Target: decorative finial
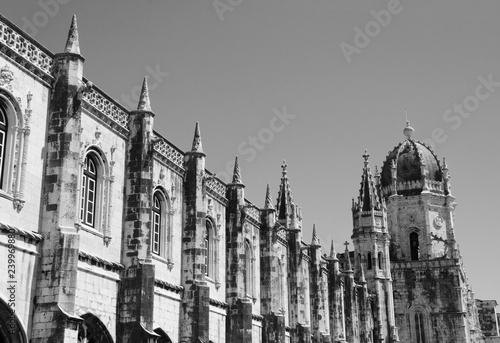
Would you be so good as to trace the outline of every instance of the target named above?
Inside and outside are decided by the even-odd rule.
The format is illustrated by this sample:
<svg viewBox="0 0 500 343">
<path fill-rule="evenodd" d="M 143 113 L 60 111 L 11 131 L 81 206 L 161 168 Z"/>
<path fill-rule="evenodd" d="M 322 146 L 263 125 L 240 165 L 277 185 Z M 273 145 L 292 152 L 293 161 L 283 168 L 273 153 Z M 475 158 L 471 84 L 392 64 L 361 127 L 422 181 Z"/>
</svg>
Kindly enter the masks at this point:
<svg viewBox="0 0 500 343">
<path fill-rule="evenodd" d="M 78 54 L 80 54 L 79 42 L 78 33 L 77 22 L 76 15 L 73 15 L 71 25 L 69 30 L 66 44 L 64 52 Z"/>
<path fill-rule="evenodd" d="M 416 131 L 410 126 L 410 122 L 408 121 L 406 121 L 406 126 L 403 132 L 407 139 L 411 139 L 412 134 Z"/>
<path fill-rule="evenodd" d="M 195 130 L 194 135 L 192 147 L 191 151 L 194 152 L 203 152 L 202 146 L 201 137 L 199 126 L 199 122 L 196 122 Z"/>
<path fill-rule="evenodd" d="M 287 177 L 287 173 L 286 169 L 287 167 L 286 160 L 283 160 L 282 166 L 281 164 L 283 178 L 286 178 Z"/>
<path fill-rule="evenodd" d="M 370 155 L 368 153 L 366 148 L 364 154 L 364 156 L 363 154 L 365 168 L 367 168 L 369 163 L 369 161 L 368 160 Z"/>
<path fill-rule="evenodd" d="M 242 183 L 240 169 L 238 161 L 238 156 L 236 156 L 235 159 L 232 184 L 240 184 Z"/>
<path fill-rule="evenodd" d="M 312 237 L 311 246 L 314 247 L 319 247 L 320 245 L 320 241 L 318 237 L 316 231 L 316 227 L 314 222 L 313 224 L 313 228 Z"/>
<path fill-rule="evenodd" d="M 443 170 L 448 170 L 448 168 L 447 163 L 445 158 L 443 156 Z"/>
<path fill-rule="evenodd" d="M 143 80 L 142 88 L 141 91 L 138 105 L 137 110 L 151 111 L 150 101 L 148 88 L 147 77 L 146 75 Z"/>
<path fill-rule="evenodd" d="M 270 187 L 269 183 L 267 183 L 266 194 L 265 203 L 264 208 L 267 209 L 274 209 L 274 207 L 272 203 L 272 200 L 270 192 Z"/>
</svg>

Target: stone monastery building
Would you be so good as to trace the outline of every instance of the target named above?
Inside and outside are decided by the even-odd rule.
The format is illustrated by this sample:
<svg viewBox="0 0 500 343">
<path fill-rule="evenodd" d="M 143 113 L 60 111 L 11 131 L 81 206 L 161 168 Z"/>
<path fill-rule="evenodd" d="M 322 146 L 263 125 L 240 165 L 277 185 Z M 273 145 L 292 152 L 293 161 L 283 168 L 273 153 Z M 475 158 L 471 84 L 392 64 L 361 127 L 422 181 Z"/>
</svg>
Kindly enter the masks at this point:
<svg viewBox="0 0 500 343">
<path fill-rule="evenodd" d="M 269 186 L 265 198 L 256 205 L 246 199 L 244 181 L 236 158 L 232 183 L 226 184 L 206 169 L 199 125 L 195 127 L 192 148 L 183 152 L 154 129 L 154 113 L 151 108 L 145 79 L 137 110 L 128 111 L 83 76 L 84 60 L 80 52 L 75 16 L 63 51 L 53 54 L 1 15 L 0 20 L 0 343 L 167 343 L 286 343 L 369 342 L 454 343 L 500 342 L 494 301 L 476 300 L 467 279 L 460 253 L 454 237 L 455 198 L 451 195 L 448 168 L 429 147 L 414 139 L 409 124 L 404 130 L 405 140 L 391 151 L 380 171 L 371 169 L 367 152 L 364 156 L 359 196 L 352 204 L 353 229 L 351 245 L 342 253 L 321 245 L 314 229 L 312 240 L 302 236 L 302 211 L 293 198 L 286 163 L 283 167 L 277 200 L 271 198 Z"/>
</svg>

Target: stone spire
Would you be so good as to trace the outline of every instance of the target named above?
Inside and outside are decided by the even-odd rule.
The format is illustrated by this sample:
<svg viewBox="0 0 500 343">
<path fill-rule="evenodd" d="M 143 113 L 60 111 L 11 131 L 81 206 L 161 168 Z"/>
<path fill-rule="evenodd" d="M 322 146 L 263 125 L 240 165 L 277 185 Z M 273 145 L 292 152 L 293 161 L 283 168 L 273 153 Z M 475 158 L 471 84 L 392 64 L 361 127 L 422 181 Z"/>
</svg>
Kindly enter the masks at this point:
<svg viewBox="0 0 500 343">
<path fill-rule="evenodd" d="M 274 209 L 274 207 L 272 203 L 272 200 L 270 192 L 270 187 L 269 183 L 267 183 L 266 194 L 265 200 L 264 209 Z"/>
<path fill-rule="evenodd" d="M 232 183 L 235 184 L 240 184 L 242 183 L 241 178 L 241 174 L 239 165 L 238 160 L 238 156 L 236 156 L 235 159 L 233 175 Z"/>
<path fill-rule="evenodd" d="M 310 246 L 313 247 L 320 247 L 320 241 L 318 237 L 316 231 L 316 227 L 314 222 L 313 225 L 312 240 Z"/>
<path fill-rule="evenodd" d="M 80 55 L 79 41 L 78 34 L 77 22 L 76 15 L 73 15 L 71 24 L 67 39 L 66 45 L 64 51 L 64 52 L 68 53 L 72 53 Z"/>
<path fill-rule="evenodd" d="M 346 262 L 345 269 L 347 271 L 351 271 L 352 273 L 352 268 L 350 259 L 350 255 L 348 247 L 349 243 L 346 241 L 344 244 L 346 248 L 345 249 L 344 257 Z"/>
<path fill-rule="evenodd" d="M 196 152 L 203 153 L 201 137 L 199 126 L 199 122 L 196 122 L 195 130 L 194 135 L 192 147 L 191 152 Z"/>
<path fill-rule="evenodd" d="M 371 171 L 369 164 L 369 155 L 366 149 L 363 156 L 364 160 L 364 164 L 361 184 L 359 200 L 358 201 L 358 206 L 354 206 L 355 211 L 361 208 L 363 212 L 369 211 L 372 209 L 379 209 L 380 201 L 373 177 Z"/>
<path fill-rule="evenodd" d="M 289 212 L 294 205 L 289 183 L 289 180 L 287 174 L 287 165 L 284 159 L 281 166 L 282 170 L 282 175 L 279 193 L 277 204 L 277 209 L 279 210 L 278 215 L 278 219 L 282 220 L 286 219 Z"/>
<path fill-rule="evenodd" d="M 360 276 L 359 283 L 363 285 L 366 284 L 366 280 L 364 270 L 364 268 L 362 264 L 360 266 Z"/>
<path fill-rule="evenodd" d="M 336 251 L 335 250 L 334 241 L 332 238 L 331 244 L 330 257 L 329 255 L 330 259 L 334 260 L 338 260 L 337 257 Z"/>
<path fill-rule="evenodd" d="M 143 82 L 139 100 L 137 110 L 151 111 L 150 100 L 149 94 L 147 81 L 147 77 L 145 75 Z"/>
</svg>

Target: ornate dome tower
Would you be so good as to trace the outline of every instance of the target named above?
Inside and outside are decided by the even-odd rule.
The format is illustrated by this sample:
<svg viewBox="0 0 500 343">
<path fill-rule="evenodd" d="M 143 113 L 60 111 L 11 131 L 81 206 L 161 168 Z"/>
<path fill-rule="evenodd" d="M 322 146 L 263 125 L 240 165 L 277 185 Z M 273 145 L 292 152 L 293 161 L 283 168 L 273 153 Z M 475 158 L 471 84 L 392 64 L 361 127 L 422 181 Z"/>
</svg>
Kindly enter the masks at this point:
<svg viewBox="0 0 500 343">
<path fill-rule="evenodd" d="M 401 342 L 480 342 L 476 339 L 480 334 L 475 318 L 472 292 L 467 280 L 461 257 L 455 240 L 454 225 L 455 198 L 450 194 L 449 172 L 444 159 L 441 164 L 432 148 L 412 138 L 415 131 L 408 122 L 403 132 L 406 139 L 389 153 L 383 165 L 380 177 L 379 196 L 386 204 L 390 262 L 390 274 L 393 280 L 395 317 Z"/>
</svg>

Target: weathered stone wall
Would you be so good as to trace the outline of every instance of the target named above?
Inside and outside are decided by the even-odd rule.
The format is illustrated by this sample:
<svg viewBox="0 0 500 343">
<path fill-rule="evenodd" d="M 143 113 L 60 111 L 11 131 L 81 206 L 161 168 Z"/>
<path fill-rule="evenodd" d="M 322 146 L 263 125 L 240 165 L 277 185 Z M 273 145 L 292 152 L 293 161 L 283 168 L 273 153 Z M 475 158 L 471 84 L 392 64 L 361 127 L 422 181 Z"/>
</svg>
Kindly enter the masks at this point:
<svg viewBox="0 0 500 343">
<path fill-rule="evenodd" d="M 28 126 L 18 124 L 18 133 L 23 129 L 27 129 L 29 139 L 24 148 L 26 165 L 22 166 L 22 161 L 18 161 L 7 152 L 4 158 L 4 184 L 0 186 L 0 225 L 4 224 L 11 225 L 20 230 L 15 235 L 15 278 L 17 282 L 15 292 L 15 302 L 16 315 L 20 322 L 25 335 L 30 332 L 33 301 L 35 290 L 33 281 L 36 273 L 36 259 L 38 255 L 39 239 L 33 239 L 28 236 L 19 234 L 21 231 L 32 232 L 40 232 L 40 206 L 42 191 L 43 173 L 46 157 L 43 149 L 45 145 L 47 121 L 47 111 L 50 91 L 48 85 L 33 75 L 29 74 L 25 68 L 21 67 L 0 53 L 0 69 L 8 68 L 12 73 L 12 80 L 3 84 L 1 88 L 1 100 L 7 97 L 8 101 L 19 107 L 17 114 L 13 111 L 8 118 L 9 122 L 9 132 L 14 133 L 16 124 L 13 117 L 21 118 L 27 114 L 28 106 L 28 94 L 32 94 L 30 105 L 31 113 L 29 117 Z M 9 270 L 8 256 L 9 230 L 0 228 L 0 253 L 2 263 L 0 269 L 0 298 L 7 304 L 11 294 L 8 290 Z M 16 208 L 15 197 L 13 193 L 16 185 L 12 183 L 8 184 L 8 172 L 13 172 L 13 178 L 21 178 L 22 183 L 18 186 L 24 190 L 22 207 Z M 24 173 L 24 180 L 19 174 Z"/>
<path fill-rule="evenodd" d="M 120 281 L 119 274 L 115 271 L 109 271 L 86 262 L 79 261 L 77 279 L 77 287 L 75 299 L 75 314 L 81 316 L 87 313 L 90 313 L 97 317 L 103 323 L 114 340 L 116 340 L 116 327 L 117 319 L 116 314 L 118 290 L 118 284 Z"/>
<path fill-rule="evenodd" d="M 177 342 L 180 334 L 180 309 L 182 300 L 181 298 L 181 294 L 168 290 L 155 287 L 154 304 L 154 322 L 153 326 L 155 329 L 160 328 L 170 337 L 173 342 Z"/>
<path fill-rule="evenodd" d="M 263 332 L 262 327 L 262 320 L 256 320 L 254 319 L 252 323 L 252 343 L 262 343 L 262 336 Z"/>
<path fill-rule="evenodd" d="M 465 324 L 463 316 L 462 292 L 465 291 L 461 278 L 461 272 L 456 260 L 437 260 L 435 261 L 415 261 L 411 263 L 393 263 L 391 270 L 394 284 L 395 298 L 395 312 L 401 341 L 410 341 L 415 329 L 413 307 L 421 310 L 424 319 L 426 336 L 432 341 L 459 342 L 466 335 Z"/>
<path fill-rule="evenodd" d="M 226 310 L 216 306 L 210 306 L 210 315 L 209 319 L 210 323 L 209 336 L 211 341 L 215 343 L 226 343 Z"/>
</svg>

